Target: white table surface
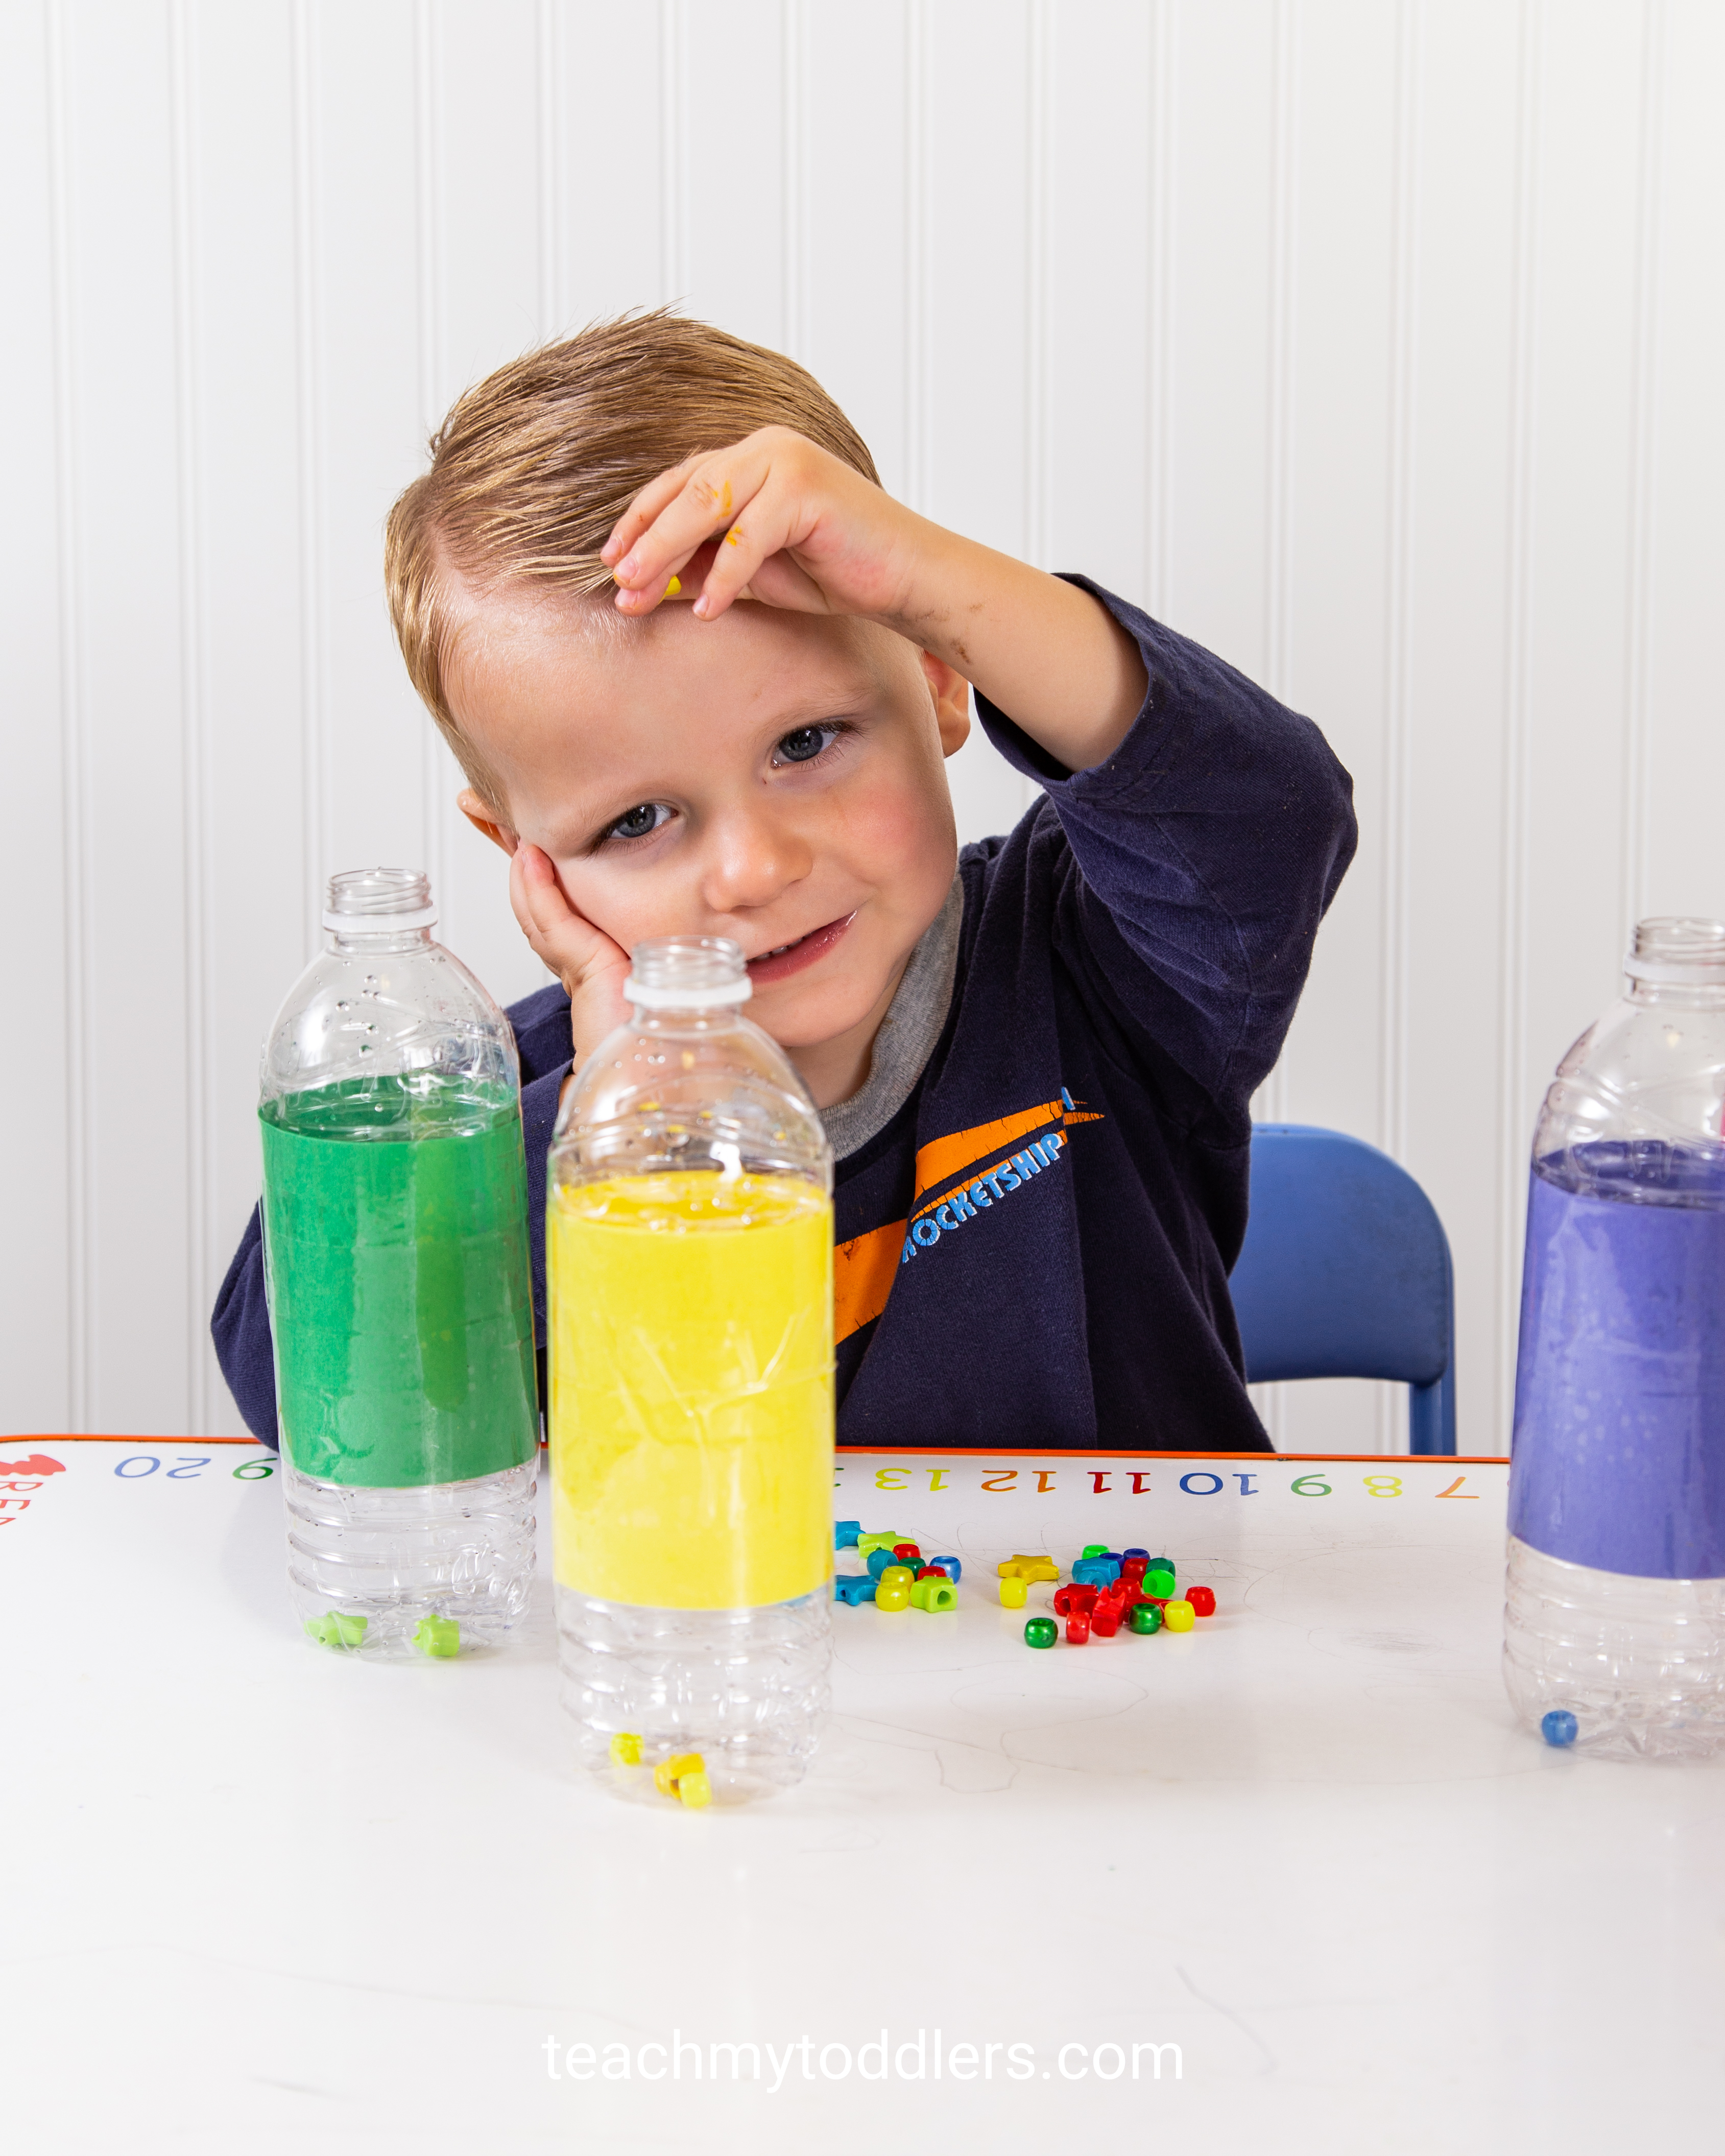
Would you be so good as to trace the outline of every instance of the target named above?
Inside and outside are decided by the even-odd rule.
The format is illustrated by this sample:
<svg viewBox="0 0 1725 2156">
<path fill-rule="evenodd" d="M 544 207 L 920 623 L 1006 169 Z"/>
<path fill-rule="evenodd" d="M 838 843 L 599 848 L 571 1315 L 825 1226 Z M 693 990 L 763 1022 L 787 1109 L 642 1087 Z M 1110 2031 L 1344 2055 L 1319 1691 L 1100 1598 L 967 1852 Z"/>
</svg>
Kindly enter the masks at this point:
<svg viewBox="0 0 1725 2156">
<path fill-rule="evenodd" d="M 835 1719 L 807 1784 L 765 1807 L 726 1813 L 618 1803 L 578 1778 L 558 1709 L 546 1572 L 519 1641 L 491 1658 L 402 1667 L 316 1650 L 295 1634 L 282 1590 L 280 1497 L 250 1450 L 202 1441 L 10 1440 L 0 1461 L 51 1455 L 63 1473 L 0 1473 L 7 1764 L 0 1805 L 0 2117 L 18 2153 L 458 2152 L 1100 2147 L 1162 2152 L 1519 2152 L 1664 2141 L 1698 2150 L 1725 2133 L 1725 1768 L 1622 1767 L 1552 1752 L 1512 1725 L 1497 1675 L 1505 1471 L 1497 1463 L 846 1459 L 834 1510 L 971 1558 L 956 1616 L 836 1610 Z M 1194 1633 L 1032 1653 L 992 1598 L 994 1557 L 1088 1541 L 1142 1544 L 1215 1586 L 1221 1608 Z M 649 2078 L 673 2037 L 763 2046 L 760 2075 Z M 883 2030 L 906 2073 L 922 2030 L 927 2077 L 861 2081 L 855 2055 Z M 953 2046 L 996 2045 L 991 2079 L 953 2077 Z M 570 2078 L 572 2046 L 630 2077 Z M 847 2079 L 821 2076 L 826 2045 L 854 2055 Z"/>
</svg>

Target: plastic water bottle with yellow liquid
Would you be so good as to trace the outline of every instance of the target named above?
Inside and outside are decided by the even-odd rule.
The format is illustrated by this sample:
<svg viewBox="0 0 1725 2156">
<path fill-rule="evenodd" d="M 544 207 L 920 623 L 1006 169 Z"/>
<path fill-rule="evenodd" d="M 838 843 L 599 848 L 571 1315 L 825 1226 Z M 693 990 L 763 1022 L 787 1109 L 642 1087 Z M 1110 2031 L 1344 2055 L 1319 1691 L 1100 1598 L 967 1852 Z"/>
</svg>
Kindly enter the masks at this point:
<svg viewBox="0 0 1725 2156">
<path fill-rule="evenodd" d="M 564 1704 L 578 1723 L 583 1764 L 649 1794 L 653 1776 L 610 1763 L 637 1754 L 647 1768 L 693 1752 L 702 1755 L 714 1802 L 738 1801 L 796 1783 L 813 1752 L 827 1700 L 833 1537 L 832 1155 L 815 1108 L 778 1046 L 741 1012 L 752 988 L 739 946 L 725 938 L 657 939 L 636 947 L 626 989 L 633 1014 L 593 1052 L 563 1104 L 551 1149 L 547 1182 L 551 1466 L 557 1602 Z"/>
<path fill-rule="evenodd" d="M 383 868 L 339 874 L 329 884 L 323 949 L 287 997 L 265 1042 L 261 1076 L 265 1276 L 272 1322 L 291 1596 L 308 1635 L 331 1648 L 446 1656 L 498 1642 L 526 1609 L 533 1562 L 538 1424 L 518 1059 L 509 1022 L 478 981 L 430 935 L 437 915 L 422 873 Z"/>
</svg>

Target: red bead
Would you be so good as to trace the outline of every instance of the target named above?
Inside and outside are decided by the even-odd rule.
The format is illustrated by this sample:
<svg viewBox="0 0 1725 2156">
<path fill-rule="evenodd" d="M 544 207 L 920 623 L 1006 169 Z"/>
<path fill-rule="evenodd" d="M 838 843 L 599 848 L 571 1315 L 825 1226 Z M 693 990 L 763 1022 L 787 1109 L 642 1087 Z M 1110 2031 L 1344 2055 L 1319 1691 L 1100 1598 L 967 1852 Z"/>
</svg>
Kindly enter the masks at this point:
<svg viewBox="0 0 1725 2156">
<path fill-rule="evenodd" d="M 1086 1644 L 1089 1641 L 1091 1628 L 1090 1616 L 1075 1610 L 1066 1617 L 1066 1637 L 1069 1643 L 1075 1645 Z"/>
<path fill-rule="evenodd" d="M 916 1571 L 916 1576 L 918 1579 L 933 1577 L 943 1578 L 948 1577 L 942 1568 L 932 1566 L 924 1566 Z"/>
<path fill-rule="evenodd" d="M 1081 1583 L 1072 1583 L 1057 1589 L 1053 1598 L 1052 1605 L 1057 1615 L 1067 1617 L 1076 1614 L 1088 1614 L 1096 1605 L 1099 1591 L 1093 1586 Z"/>
<path fill-rule="evenodd" d="M 1207 1586 L 1197 1586 L 1187 1589 L 1184 1599 L 1191 1604 L 1195 1615 L 1206 1618 L 1214 1614 L 1216 1604 L 1214 1592 Z"/>
<path fill-rule="evenodd" d="M 1141 1582 L 1145 1573 L 1148 1562 L 1147 1558 L 1126 1558 L 1122 1560 L 1122 1578 L 1136 1582 Z"/>
<path fill-rule="evenodd" d="M 920 1547 L 913 1543 L 907 1542 L 895 1545 L 893 1553 L 895 1557 L 901 1562 L 921 1563 Z"/>
<path fill-rule="evenodd" d="M 1120 1629 L 1122 1613 L 1117 1603 L 1099 1603 L 1091 1619 L 1091 1628 L 1097 1636 L 1109 1638 L 1115 1636 Z"/>
<path fill-rule="evenodd" d="M 1120 1604 L 1123 1618 L 1129 1614 L 1131 1609 L 1144 1599 L 1142 1589 L 1137 1579 L 1124 1578 L 1118 1584 L 1118 1593 L 1115 1598 Z"/>
</svg>

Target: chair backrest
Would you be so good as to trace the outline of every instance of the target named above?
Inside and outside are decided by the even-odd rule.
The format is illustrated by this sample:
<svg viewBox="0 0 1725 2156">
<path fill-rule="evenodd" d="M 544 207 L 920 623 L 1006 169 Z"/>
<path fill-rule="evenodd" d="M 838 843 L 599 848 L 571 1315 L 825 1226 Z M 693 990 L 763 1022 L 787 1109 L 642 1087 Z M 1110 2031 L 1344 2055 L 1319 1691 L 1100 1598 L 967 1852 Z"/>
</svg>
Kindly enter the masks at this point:
<svg viewBox="0 0 1725 2156">
<path fill-rule="evenodd" d="M 1380 1378 L 1410 1383 L 1410 1446 L 1416 1451 L 1454 1452 L 1453 1279 L 1449 1247 L 1439 1216 L 1417 1182 L 1390 1158 L 1351 1136 L 1312 1127 L 1262 1124 L 1252 1132 L 1250 1225 L 1230 1283 L 1250 1381 L 1324 1377 Z"/>
</svg>

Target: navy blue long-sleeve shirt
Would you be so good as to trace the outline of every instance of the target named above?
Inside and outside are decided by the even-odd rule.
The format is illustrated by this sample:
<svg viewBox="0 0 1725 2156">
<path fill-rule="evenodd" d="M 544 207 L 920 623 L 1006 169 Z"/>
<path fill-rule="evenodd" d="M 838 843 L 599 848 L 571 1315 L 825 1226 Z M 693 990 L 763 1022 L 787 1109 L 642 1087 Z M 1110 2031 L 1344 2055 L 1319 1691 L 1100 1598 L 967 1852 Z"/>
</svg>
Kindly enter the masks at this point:
<svg viewBox="0 0 1725 2156">
<path fill-rule="evenodd" d="M 952 1004 L 929 1060 L 902 1107 L 834 1171 L 839 1440 L 853 1445 L 1241 1451 L 1271 1449 L 1249 1398 L 1227 1280 L 1247 1222 L 1250 1096 L 1274 1065 L 1303 985 L 1317 927 L 1355 849 L 1350 781 L 1317 730 L 1209 653 L 1078 578 L 1139 643 L 1150 688 L 1127 739 L 1102 765 L 1070 773 L 979 696 L 981 720 L 1000 752 L 1046 790 L 1012 833 L 963 850 L 963 917 Z M 511 1007 L 521 1057 L 538 1338 L 545 1340 L 544 1163 L 561 1084 L 572 1065 L 568 997 L 551 987 Z M 219 1294 L 212 1327 L 222 1368 L 249 1429 L 276 1442 L 275 1381 L 255 1213 Z"/>
</svg>

